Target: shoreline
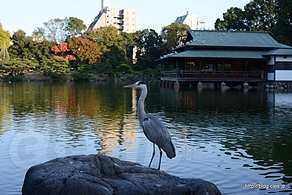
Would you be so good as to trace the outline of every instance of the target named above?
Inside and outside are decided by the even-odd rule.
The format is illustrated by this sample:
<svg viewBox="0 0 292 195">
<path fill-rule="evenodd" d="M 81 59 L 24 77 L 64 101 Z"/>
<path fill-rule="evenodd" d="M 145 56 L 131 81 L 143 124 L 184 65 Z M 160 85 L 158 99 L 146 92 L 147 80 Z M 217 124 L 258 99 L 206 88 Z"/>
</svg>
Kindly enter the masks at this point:
<svg viewBox="0 0 292 195">
<path fill-rule="evenodd" d="M 88 81 L 94 82 L 103 81 L 111 81 L 118 80 L 125 81 L 141 79 L 142 77 L 138 74 L 124 74 L 119 77 L 115 77 L 113 78 L 107 75 L 101 74 L 84 74 L 73 71 L 70 71 L 72 72 L 62 74 L 54 73 L 47 75 L 41 72 L 32 72 L 21 75 L 13 76 L 15 77 L 10 77 L 0 78 L 0 82 L 70 82 L 83 81 L 81 82 Z M 147 80 L 150 78 L 146 78 Z"/>
</svg>

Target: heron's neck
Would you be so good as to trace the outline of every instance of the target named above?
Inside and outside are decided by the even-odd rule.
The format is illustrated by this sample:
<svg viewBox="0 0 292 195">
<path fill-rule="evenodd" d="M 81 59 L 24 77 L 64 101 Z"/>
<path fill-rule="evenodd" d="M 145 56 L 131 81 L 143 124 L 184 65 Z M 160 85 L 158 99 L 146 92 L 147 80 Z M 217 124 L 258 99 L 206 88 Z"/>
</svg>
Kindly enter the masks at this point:
<svg viewBox="0 0 292 195">
<path fill-rule="evenodd" d="M 147 87 L 143 88 L 142 87 L 142 91 L 138 101 L 138 118 L 141 125 L 142 120 L 143 120 L 146 113 L 144 107 L 145 97 L 146 99 L 147 93 Z"/>
</svg>

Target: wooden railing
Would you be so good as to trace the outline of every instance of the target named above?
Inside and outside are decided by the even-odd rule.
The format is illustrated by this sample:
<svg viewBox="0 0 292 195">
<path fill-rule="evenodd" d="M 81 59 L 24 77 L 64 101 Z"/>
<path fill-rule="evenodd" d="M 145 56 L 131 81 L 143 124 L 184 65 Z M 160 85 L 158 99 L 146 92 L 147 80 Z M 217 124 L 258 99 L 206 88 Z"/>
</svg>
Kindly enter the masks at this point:
<svg viewBox="0 0 292 195">
<path fill-rule="evenodd" d="M 239 80 L 237 81 L 247 80 L 245 81 L 252 80 L 265 80 L 264 71 L 188 71 L 184 70 L 178 71 L 173 70 L 175 71 L 162 71 L 161 74 L 161 80 L 180 81 L 205 81 L 203 80 L 209 81 L 207 80 L 214 81 L 234 81 Z"/>
</svg>

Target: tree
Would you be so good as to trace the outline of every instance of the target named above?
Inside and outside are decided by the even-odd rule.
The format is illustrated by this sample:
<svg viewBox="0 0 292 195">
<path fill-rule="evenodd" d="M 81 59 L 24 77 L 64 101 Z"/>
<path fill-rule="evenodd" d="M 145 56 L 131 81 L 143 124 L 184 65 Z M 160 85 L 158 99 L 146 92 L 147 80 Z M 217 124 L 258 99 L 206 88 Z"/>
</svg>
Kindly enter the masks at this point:
<svg viewBox="0 0 292 195">
<path fill-rule="evenodd" d="M 223 20 L 217 19 L 215 23 L 215 29 L 219 29 L 228 30 L 233 29 L 251 31 L 249 30 L 256 31 L 267 31 L 272 36 L 275 28 L 276 20 L 276 8 L 274 0 L 254 0 L 246 4 L 243 12 L 240 8 L 232 7 L 226 11 L 228 12 L 223 13 Z"/>
<path fill-rule="evenodd" d="M 10 58 L 6 45 L 5 41 L 0 51 L 0 64 L 2 64 L 8 61 Z"/>
<path fill-rule="evenodd" d="M 44 60 L 49 59 L 53 56 L 50 50 L 50 48 L 56 43 L 45 40 L 41 41 L 32 37 L 26 36 L 25 32 L 21 30 L 18 30 L 13 34 L 12 39 L 12 46 L 8 49 L 11 58 L 18 58 L 27 59 L 31 60 L 36 61 L 41 64 Z"/>
<path fill-rule="evenodd" d="M 154 60 L 159 58 L 160 55 L 161 57 L 161 48 L 163 43 L 162 38 L 155 30 L 151 29 L 145 29 L 141 31 L 137 31 L 135 34 L 135 39 L 137 46 L 137 51 L 136 55 L 137 59 L 137 63 L 138 67 L 137 66 L 134 68 L 143 69 L 150 68 L 154 68 L 155 64 Z"/>
<path fill-rule="evenodd" d="M 8 50 L 11 55 L 10 57 L 13 58 L 23 58 L 25 55 L 25 51 L 28 49 L 27 45 L 29 41 L 27 36 L 26 38 L 26 34 L 23 30 L 19 30 L 15 32 L 14 33 L 11 40 L 12 40 L 12 45 Z"/>
<path fill-rule="evenodd" d="M 110 51 L 111 47 L 115 47 L 120 50 L 123 50 L 123 45 L 125 42 L 124 38 L 123 37 L 119 32 L 118 29 L 111 25 L 109 26 L 101 27 L 94 30 L 88 30 L 87 33 L 87 38 L 93 41 L 95 41 L 99 43 L 99 48 L 100 46 L 101 51 L 105 52 Z"/>
<path fill-rule="evenodd" d="M 1 22 L 0 25 L 0 48 L 2 48 L 5 42 L 7 48 L 8 47 L 10 46 L 10 40 L 11 42 L 10 38 L 10 34 L 9 31 L 3 29 Z"/>
<path fill-rule="evenodd" d="M 265 31 L 272 35 L 275 27 L 276 21 L 276 11 L 275 0 L 253 0 L 255 1 L 251 1 L 244 7 L 245 11 L 245 17 L 246 25 L 248 28 L 248 30 L 257 31 Z"/>
<path fill-rule="evenodd" d="M 114 69 L 122 63 L 126 61 L 125 57 L 126 53 L 125 47 L 130 44 L 131 44 L 131 41 L 124 36 L 119 33 L 118 29 L 111 25 L 110 26 L 102 27 L 98 28 L 93 31 L 89 29 L 86 33 L 87 38 L 98 43 L 97 46 L 97 52 L 100 54 L 101 58 L 101 62 L 108 66 L 108 70 L 112 70 Z"/>
<path fill-rule="evenodd" d="M 64 42 L 60 43 L 57 47 L 56 45 L 51 48 L 51 51 L 56 55 L 54 56 L 58 56 L 58 57 L 66 59 L 70 61 L 75 61 L 76 59 L 77 58 L 73 55 L 72 54 L 71 50 L 70 50 L 67 42 Z"/>
<path fill-rule="evenodd" d="M 292 6 L 292 1 L 290 0 L 278 0 L 276 1 L 277 5 L 277 22 L 275 27 L 274 36 L 276 40 L 284 44 L 286 44 L 292 46 L 292 12 L 291 14 Z"/>
<path fill-rule="evenodd" d="M 69 67 L 69 61 L 63 58 L 57 57 L 55 57 L 51 59 L 48 59 L 42 63 L 41 70 L 43 70 L 46 74 L 51 73 L 65 73 L 69 72 L 70 68 Z"/>
<path fill-rule="evenodd" d="M 52 19 L 47 22 L 44 23 L 45 37 L 47 40 L 59 43 L 66 40 L 67 36 L 66 32 L 66 28 L 68 23 L 68 19 L 67 18 L 63 19 L 55 18 L 57 19 Z"/>
<path fill-rule="evenodd" d="M 73 17 L 69 17 L 68 23 L 65 29 L 66 31 L 67 38 L 69 37 L 73 37 L 80 36 L 84 33 L 87 27 L 86 26 L 83 21 L 77 18 Z"/>
<path fill-rule="evenodd" d="M 5 76 L 16 76 L 20 74 L 23 74 L 31 70 L 34 70 L 36 67 L 37 65 L 38 64 L 30 60 L 26 59 L 16 58 L 12 58 L 14 59 L 10 59 L 8 62 L 4 63 L 1 68 L 3 72 L 1 73 Z"/>
<path fill-rule="evenodd" d="M 215 29 L 227 30 L 232 29 L 246 29 L 246 27 L 244 23 L 244 13 L 242 10 L 242 9 L 235 7 L 231 7 L 231 8 L 226 11 L 228 12 L 223 13 L 223 19 L 222 21 L 218 18 L 215 23 Z"/>
<path fill-rule="evenodd" d="M 132 64 L 132 63 L 134 59 L 133 59 L 135 55 L 134 52 L 136 44 L 136 42 L 134 40 L 135 35 L 134 33 L 130 33 L 122 32 L 121 34 L 123 38 L 125 41 L 125 43 L 123 45 L 124 58 L 125 62 L 129 62 L 128 63 Z"/>
<path fill-rule="evenodd" d="M 68 43 L 69 48 L 72 52 L 73 55 L 76 56 L 77 60 L 80 62 L 88 63 L 89 64 L 93 64 L 100 60 L 102 54 L 101 52 L 97 50 L 97 43 L 88 39 L 86 36 L 79 36 L 81 37 L 76 37 L 72 39 L 72 41 Z"/>
<path fill-rule="evenodd" d="M 7 31 L 3 30 L 2 25 L 0 22 L 0 49 L 1 47 L 0 52 L 0 64 L 2 64 L 10 59 L 9 54 L 7 48 L 8 47 L 10 46 L 10 33 Z"/>
<path fill-rule="evenodd" d="M 40 27 L 37 28 L 37 29 L 32 32 L 32 36 L 35 41 L 39 41 L 40 42 L 44 40 L 45 38 L 45 29 Z"/>
<path fill-rule="evenodd" d="M 181 45 L 186 38 L 190 30 L 190 28 L 187 24 L 179 23 L 173 23 L 169 25 L 162 28 L 161 35 L 164 42 L 162 47 L 163 53 L 169 53 L 173 50 L 171 49 L 174 48 L 179 45 Z"/>
<path fill-rule="evenodd" d="M 38 41 L 31 41 L 29 45 L 29 52 L 32 56 L 32 60 L 35 60 L 40 64 L 44 61 L 53 57 L 53 55 L 50 49 L 55 43 L 54 42 L 50 42 L 46 40 L 44 40 L 40 42 Z"/>
</svg>

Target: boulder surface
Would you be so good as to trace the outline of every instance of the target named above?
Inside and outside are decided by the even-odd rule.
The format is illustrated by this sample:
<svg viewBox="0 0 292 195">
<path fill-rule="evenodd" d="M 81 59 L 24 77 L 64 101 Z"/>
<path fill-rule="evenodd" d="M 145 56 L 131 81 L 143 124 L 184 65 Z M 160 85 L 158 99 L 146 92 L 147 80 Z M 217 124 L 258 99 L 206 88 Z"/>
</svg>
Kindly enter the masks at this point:
<svg viewBox="0 0 292 195">
<path fill-rule="evenodd" d="M 221 194 L 218 188 L 212 183 L 199 179 L 185 179 L 170 175 L 160 170 L 146 167 L 136 163 L 121 160 L 103 155 L 78 155 L 59 158 L 37 165 L 31 167 L 27 171 L 22 189 L 22 195 L 34 195 L 38 194 L 47 195 L 53 195 L 58 194 L 67 195 L 81 195 L 90 194 L 109 195 L 114 194 L 118 195 L 137 194 L 141 195 L 146 194 L 152 195 L 157 194 L 174 194 L 219 195 Z"/>
</svg>

